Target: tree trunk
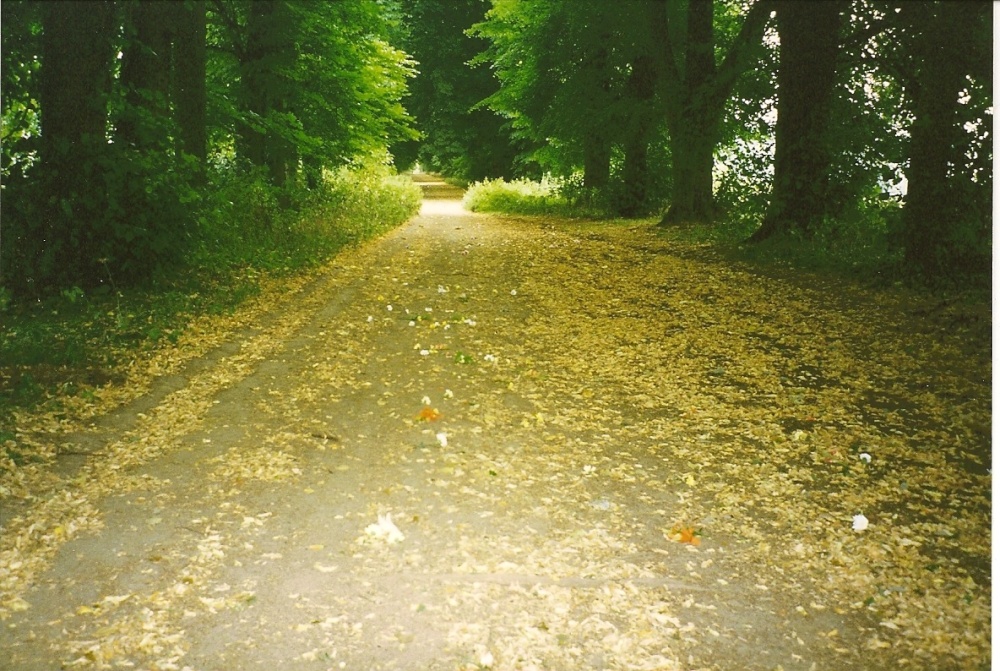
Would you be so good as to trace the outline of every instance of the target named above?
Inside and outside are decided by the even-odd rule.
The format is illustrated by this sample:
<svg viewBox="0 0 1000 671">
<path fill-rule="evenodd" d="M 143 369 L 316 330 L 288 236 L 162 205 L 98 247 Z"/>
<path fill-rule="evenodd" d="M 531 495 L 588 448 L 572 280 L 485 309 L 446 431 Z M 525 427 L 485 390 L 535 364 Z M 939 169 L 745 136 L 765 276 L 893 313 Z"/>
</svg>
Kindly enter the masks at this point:
<svg viewBox="0 0 1000 671">
<path fill-rule="evenodd" d="M 249 3 L 246 30 L 245 48 L 238 54 L 240 78 L 240 100 L 243 118 L 239 123 L 237 131 L 237 156 L 254 167 L 263 167 L 265 163 L 265 137 L 264 122 L 267 112 L 266 99 L 264 94 L 265 78 L 262 62 L 266 56 L 265 37 L 269 18 L 274 4 L 267 0 L 251 0 Z"/>
<path fill-rule="evenodd" d="M 661 223 L 670 224 L 691 221 L 712 221 L 714 217 L 712 169 L 714 164 L 714 148 L 717 141 L 718 120 L 713 117 L 721 117 L 721 110 L 709 109 L 707 92 L 716 76 L 713 24 L 714 12 L 714 0 L 689 0 L 687 20 L 687 34 L 683 84 L 684 94 L 679 117 L 676 110 L 670 128 L 673 152 L 673 183 L 671 204 Z"/>
<path fill-rule="evenodd" d="M 968 67 L 965 41 L 982 18 L 977 12 L 991 10 L 980 3 L 951 2 L 947 3 L 915 3 L 911 10 L 916 15 L 913 27 L 916 34 L 917 74 L 914 120 L 910 128 L 909 167 L 906 172 L 907 186 L 903 217 L 905 263 L 927 278 L 941 277 L 950 271 L 949 251 L 943 239 L 948 228 L 956 223 L 961 213 L 955 190 L 949 183 L 949 165 L 962 159 L 955 147 L 958 143 L 958 95 L 964 86 Z"/>
<path fill-rule="evenodd" d="M 191 0 L 174 6 L 177 13 L 174 58 L 174 91 L 175 117 L 179 131 L 179 146 L 182 151 L 198 159 L 199 171 L 203 172 L 207 151 L 207 128 L 206 110 L 207 102 L 206 79 L 206 6 L 204 0 Z"/>
<path fill-rule="evenodd" d="M 661 220 L 661 224 L 668 225 L 689 222 L 712 222 L 715 217 L 713 182 L 714 150 L 718 137 L 721 110 L 708 110 L 695 107 L 686 109 L 680 121 L 669 125 L 672 142 L 673 180 L 670 207 Z"/>
<path fill-rule="evenodd" d="M 626 141 L 623 169 L 624 193 L 623 199 L 618 208 L 620 214 L 627 217 L 639 216 L 644 210 L 646 205 L 649 177 L 648 155 L 649 133 L 654 121 L 649 103 L 655 94 L 656 76 L 655 62 L 650 55 L 640 55 L 633 60 L 631 73 L 626 86 L 626 93 L 635 107 L 631 116 L 632 122 Z"/>
<path fill-rule="evenodd" d="M 588 73 L 589 81 L 594 83 L 594 88 L 590 92 L 590 109 L 583 111 L 583 116 L 588 119 L 588 124 L 582 129 L 583 135 L 582 141 L 584 158 L 584 188 L 593 191 L 603 191 L 610 181 L 610 164 L 612 145 L 606 128 L 601 124 L 595 124 L 594 119 L 599 117 L 594 112 L 605 105 L 611 86 L 608 74 L 608 51 L 605 46 L 611 37 L 603 34 L 598 42 L 601 46 L 588 55 L 584 66 Z"/>
<path fill-rule="evenodd" d="M 36 266 L 40 279 L 46 276 L 56 283 L 90 284 L 96 280 L 99 269 L 95 223 L 105 210 L 101 157 L 106 149 L 107 107 L 113 58 L 112 40 L 115 18 L 114 4 L 102 0 L 82 1 L 49 1 L 43 5 L 42 67 L 40 74 L 41 142 L 40 148 L 41 176 L 46 198 L 38 239 L 31 242 L 37 251 Z"/>
<path fill-rule="evenodd" d="M 611 146 L 606 137 L 596 134 L 585 137 L 584 152 L 584 188 L 599 191 L 606 187 L 610 178 L 610 168 Z"/>
<path fill-rule="evenodd" d="M 682 55 L 675 50 L 673 34 L 679 31 L 672 24 L 678 15 L 675 5 L 665 0 L 650 3 L 651 21 L 655 34 L 659 37 L 658 64 L 665 87 L 666 115 L 671 137 L 671 150 L 673 161 L 673 181 L 671 205 L 661 221 L 663 225 L 686 221 L 711 221 L 714 217 L 713 180 L 714 151 L 726 101 L 738 77 L 747 66 L 754 51 L 760 44 L 761 37 L 774 5 L 771 0 L 757 0 L 751 8 L 720 66 L 716 67 L 713 27 L 713 0 L 689 0 L 686 30 L 686 47 Z"/>
<path fill-rule="evenodd" d="M 121 82 L 126 92 L 127 109 L 118 122 L 118 137 L 128 145 L 141 151 L 161 151 L 164 138 L 162 122 L 169 117 L 170 78 L 173 13 L 171 4 L 155 2 L 135 2 L 125 5 L 132 38 L 123 50 L 121 73 Z"/>
<path fill-rule="evenodd" d="M 778 112 L 772 197 L 761 227 L 749 240 L 755 242 L 795 230 L 809 237 L 822 220 L 827 209 L 827 173 L 831 158 L 826 133 L 835 81 L 840 26 L 849 3 L 843 0 L 806 3 L 796 0 L 781 0 L 777 5 L 777 22 L 780 39 L 780 56 L 778 76 Z"/>
<path fill-rule="evenodd" d="M 293 18 L 287 5 L 284 1 L 252 0 L 248 13 L 246 47 L 240 61 L 241 86 L 245 113 L 250 118 L 242 124 L 238 136 L 238 153 L 253 165 L 266 168 L 271 182 L 282 187 L 294 171 L 294 149 L 274 128 L 279 125 L 273 115 L 287 111 L 285 105 L 287 83 L 285 69 L 294 62 L 293 45 L 289 43 Z"/>
</svg>

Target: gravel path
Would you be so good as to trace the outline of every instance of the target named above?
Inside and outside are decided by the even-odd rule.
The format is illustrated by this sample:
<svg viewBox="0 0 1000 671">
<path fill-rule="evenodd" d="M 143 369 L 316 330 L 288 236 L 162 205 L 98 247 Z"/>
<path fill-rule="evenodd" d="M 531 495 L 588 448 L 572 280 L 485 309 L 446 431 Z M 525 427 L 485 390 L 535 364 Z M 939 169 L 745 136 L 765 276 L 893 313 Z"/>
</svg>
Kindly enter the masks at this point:
<svg viewBox="0 0 1000 671">
<path fill-rule="evenodd" d="M 384 238 L 341 256 L 327 271 L 206 355 L 158 382 L 151 393 L 79 438 L 94 455 L 66 466 L 63 487 L 8 522 L 7 533 L 47 539 L 35 565 L 3 569 L 28 571 L 0 633 L 1 668 L 280 669 L 881 669 L 904 660 L 920 668 L 987 668 L 989 647 L 989 480 L 983 469 L 920 453 L 912 474 L 891 470 L 912 439 L 969 418 L 953 449 L 974 457 L 985 451 L 975 427 L 989 421 L 989 390 L 977 376 L 976 359 L 940 334 L 912 334 L 910 362 L 884 333 L 864 335 L 874 309 L 887 330 L 906 327 L 897 304 L 856 307 L 776 279 L 755 278 L 692 249 L 680 254 L 648 230 L 500 218 L 463 212 L 454 191 L 423 176 L 428 196 L 420 216 Z M 961 510 L 929 510 L 933 496 L 915 501 L 927 470 L 938 468 L 941 488 L 964 487 Z M 931 395 L 942 389 L 955 395 L 908 406 L 891 375 Z M 920 550 L 939 552 L 944 570 L 904 572 Z M 905 608 L 923 602 L 946 610 L 937 631 Z M 852 516 L 864 512 L 872 521 L 868 532 L 852 530 Z M 28 534 L 23 520 L 57 521 Z M 933 350 L 940 371 L 919 366 Z M 920 374 L 935 375 L 933 387 L 921 387 Z M 961 535 L 965 555 L 946 542 Z"/>
</svg>

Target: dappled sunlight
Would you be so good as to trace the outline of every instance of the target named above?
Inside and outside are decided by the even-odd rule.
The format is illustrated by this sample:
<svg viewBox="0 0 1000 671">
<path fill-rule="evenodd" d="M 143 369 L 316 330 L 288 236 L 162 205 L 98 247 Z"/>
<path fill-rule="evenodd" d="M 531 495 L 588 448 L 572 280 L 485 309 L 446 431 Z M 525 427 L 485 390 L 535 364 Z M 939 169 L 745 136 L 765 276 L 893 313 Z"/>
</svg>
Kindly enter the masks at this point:
<svg viewBox="0 0 1000 671">
<path fill-rule="evenodd" d="M 420 212 L 420 216 L 460 216 L 468 213 L 463 206 L 462 199 L 465 192 L 462 187 L 450 184 L 438 175 L 423 173 L 413 173 L 410 178 L 421 188 L 424 198 Z"/>
<path fill-rule="evenodd" d="M 465 209 L 461 200 L 455 199 L 434 199 L 424 198 L 420 211 L 420 216 L 461 216 L 469 213 Z"/>
</svg>

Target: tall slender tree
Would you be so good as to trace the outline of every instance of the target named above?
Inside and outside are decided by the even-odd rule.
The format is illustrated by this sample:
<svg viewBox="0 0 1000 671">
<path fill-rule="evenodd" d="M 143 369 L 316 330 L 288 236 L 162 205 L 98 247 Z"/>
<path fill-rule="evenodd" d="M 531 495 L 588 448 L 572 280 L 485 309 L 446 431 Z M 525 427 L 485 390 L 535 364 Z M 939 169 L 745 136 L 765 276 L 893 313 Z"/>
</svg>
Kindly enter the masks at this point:
<svg viewBox="0 0 1000 671">
<path fill-rule="evenodd" d="M 177 14 L 173 61 L 174 70 L 172 95 L 175 108 L 174 112 L 179 132 L 179 148 L 198 160 L 199 171 L 203 170 L 207 154 L 207 101 L 206 68 L 206 0 L 187 0 L 174 5 L 174 10 Z"/>
</svg>

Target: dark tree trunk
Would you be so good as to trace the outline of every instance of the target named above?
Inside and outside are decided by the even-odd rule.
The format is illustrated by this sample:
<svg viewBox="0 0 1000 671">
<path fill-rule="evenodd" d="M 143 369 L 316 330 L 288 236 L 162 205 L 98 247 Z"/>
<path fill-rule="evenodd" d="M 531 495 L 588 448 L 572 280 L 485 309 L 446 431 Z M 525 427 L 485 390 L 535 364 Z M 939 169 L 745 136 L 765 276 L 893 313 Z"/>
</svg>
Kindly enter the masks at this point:
<svg viewBox="0 0 1000 671">
<path fill-rule="evenodd" d="M 250 0 L 248 12 L 245 47 L 239 55 L 241 99 L 244 117 L 248 117 L 239 124 L 237 135 L 237 154 L 249 164 L 258 167 L 266 166 L 266 135 L 264 123 L 268 110 L 265 87 L 267 75 L 264 71 L 264 61 L 267 55 L 267 31 L 274 4 L 268 0 Z"/>
<path fill-rule="evenodd" d="M 673 182 L 671 204 L 661 221 L 662 225 L 688 221 L 711 221 L 714 216 L 714 206 L 712 173 L 715 148 L 726 101 L 739 75 L 747 66 L 754 51 L 758 47 L 771 11 L 774 6 L 772 0 L 757 0 L 750 9 L 737 36 L 720 66 L 716 67 L 713 28 L 713 0 L 690 0 L 687 13 L 686 48 L 681 58 L 676 51 L 671 35 L 677 30 L 670 23 L 677 14 L 666 0 L 650 3 L 652 26 L 659 39 L 658 62 L 665 88 L 664 95 L 673 162 Z"/>
<path fill-rule="evenodd" d="M 179 146 L 182 151 L 199 159 L 199 169 L 203 170 L 207 149 L 206 108 L 207 102 L 206 79 L 206 6 L 204 0 L 191 0 L 174 6 L 177 13 L 174 58 L 174 91 L 175 117 L 179 131 Z"/>
<path fill-rule="evenodd" d="M 635 106 L 632 122 L 626 142 L 623 169 L 624 193 L 623 200 L 618 209 L 620 214 L 627 217 L 638 216 L 644 211 L 646 205 L 649 177 L 648 155 L 649 133 L 654 121 L 649 103 L 655 94 L 656 72 L 654 59 L 648 55 L 640 55 L 634 59 L 629 79 L 626 86 L 626 93 Z"/>
<path fill-rule="evenodd" d="M 755 242 L 795 230 L 809 237 L 827 210 L 827 174 L 831 157 L 826 134 L 835 80 L 840 28 L 848 2 L 839 0 L 807 3 L 796 0 L 781 0 L 777 5 L 777 22 L 780 39 L 780 56 L 778 76 L 778 116 L 776 130 L 773 193 L 762 226 L 750 239 Z"/>
<path fill-rule="evenodd" d="M 666 224 L 693 221 L 712 221 L 714 217 L 712 172 L 714 160 L 713 153 L 717 138 L 718 121 L 722 110 L 708 109 L 706 95 L 716 75 L 713 26 L 714 0 L 689 0 L 687 22 L 687 44 L 683 85 L 685 92 L 679 115 L 675 112 L 672 122 L 668 122 L 673 144 L 673 184 L 670 208 L 661 221 Z"/>
<path fill-rule="evenodd" d="M 714 149 L 718 139 L 719 115 L 715 110 L 700 110 L 696 108 L 690 108 L 685 110 L 679 121 L 669 125 L 672 142 L 673 180 L 671 192 L 671 205 L 660 222 L 665 225 L 689 222 L 712 222 L 715 216 L 713 184 Z"/>
<path fill-rule="evenodd" d="M 169 118 L 169 109 L 172 34 L 173 30 L 173 5 L 169 3 L 151 2 L 134 2 L 125 5 L 132 38 L 123 51 L 121 74 L 121 83 L 125 89 L 128 108 L 118 123 L 118 137 L 128 145 L 142 151 L 162 150 L 165 137 L 163 122 Z"/>
<path fill-rule="evenodd" d="M 908 186 L 903 215 L 905 261 L 908 267 L 918 270 L 926 278 L 938 278 L 951 271 L 949 254 L 943 239 L 949 227 L 955 224 L 961 215 L 954 188 L 949 183 L 949 165 L 962 159 L 955 147 L 959 144 L 958 97 L 970 68 L 966 52 L 968 48 L 966 41 L 975 29 L 977 22 L 988 20 L 990 7 L 984 3 L 964 2 L 916 3 L 907 9 L 913 13 L 913 27 L 916 34 L 917 75 L 915 97 L 915 117 L 910 129 L 909 167 L 906 172 Z"/>
<path fill-rule="evenodd" d="M 601 191 L 606 188 L 610 180 L 610 163 L 612 146 L 607 129 L 600 125 L 595 127 L 592 120 L 589 127 L 585 128 L 582 140 L 584 159 L 584 187 L 589 190 Z M 608 50 L 602 46 L 589 55 L 585 67 L 591 71 L 590 80 L 596 84 L 592 94 L 591 103 L 592 107 L 600 108 L 604 106 L 611 86 L 608 76 Z M 603 35 L 598 44 L 606 44 L 610 37 Z M 586 115 L 593 119 L 594 115 Z"/>
<path fill-rule="evenodd" d="M 611 146 L 606 137 L 596 133 L 585 138 L 584 151 L 584 188 L 599 191 L 606 187 L 610 178 L 610 168 Z"/>
<path fill-rule="evenodd" d="M 111 85 L 112 37 L 115 21 L 115 7 L 110 1 L 50 1 L 43 5 L 42 67 L 40 74 L 41 136 L 41 175 L 46 197 L 39 238 L 31 242 L 37 251 L 36 266 L 40 277 L 48 276 L 55 282 L 76 282 L 87 284 L 95 281 L 99 268 L 97 236 L 93 224 L 104 212 L 102 157 L 106 149 L 107 103 Z"/>
<path fill-rule="evenodd" d="M 252 118 L 241 126 L 238 136 L 238 153 L 253 165 L 266 168 L 271 182 L 282 187 L 295 172 L 296 158 L 293 146 L 276 131 L 272 114 L 286 112 L 287 83 L 285 69 L 294 63 L 295 53 L 289 39 L 293 17 L 286 3 L 282 1 L 254 0 L 250 4 L 247 25 L 246 47 L 240 59 L 240 71 L 244 110 Z"/>
</svg>

